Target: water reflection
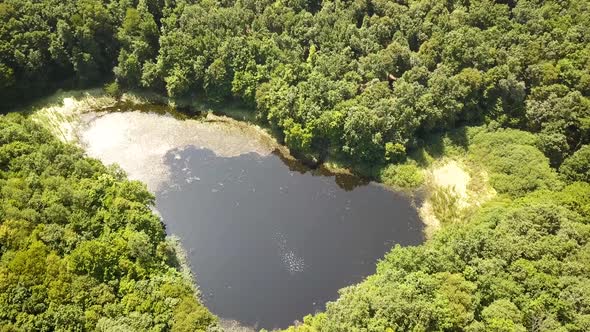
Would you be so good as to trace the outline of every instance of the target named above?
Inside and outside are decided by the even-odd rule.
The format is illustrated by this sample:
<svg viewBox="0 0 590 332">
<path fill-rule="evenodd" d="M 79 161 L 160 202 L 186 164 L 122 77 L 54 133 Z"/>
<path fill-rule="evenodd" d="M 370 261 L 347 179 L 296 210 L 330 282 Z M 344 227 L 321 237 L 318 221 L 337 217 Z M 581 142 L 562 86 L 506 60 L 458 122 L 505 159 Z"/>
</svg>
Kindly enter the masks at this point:
<svg viewBox="0 0 590 332">
<path fill-rule="evenodd" d="M 310 173 L 317 176 L 323 176 L 334 177 L 336 182 L 343 190 L 350 191 L 357 187 L 367 185 L 370 181 L 360 177 L 351 174 L 341 173 L 334 173 L 324 167 L 326 166 L 321 166 L 317 168 L 311 169 L 296 159 L 284 156 L 279 150 L 275 150 L 271 153 L 276 156 L 288 167 L 290 171 L 297 172 L 301 174 Z"/>
</svg>

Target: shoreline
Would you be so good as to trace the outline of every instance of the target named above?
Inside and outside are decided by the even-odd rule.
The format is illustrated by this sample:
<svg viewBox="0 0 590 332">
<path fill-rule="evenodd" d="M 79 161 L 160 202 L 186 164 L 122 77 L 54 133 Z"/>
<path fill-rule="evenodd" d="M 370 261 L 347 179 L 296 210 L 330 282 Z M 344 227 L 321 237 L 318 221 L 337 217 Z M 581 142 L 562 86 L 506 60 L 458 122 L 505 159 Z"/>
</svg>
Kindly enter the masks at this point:
<svg viewBox="0 0 590 332">
<path fill-rule="evenodd" d="M 33 119 L 46 127 L 63 141 L 72 142 L 80 146 L 92 157 L 96 157 L 88 148 L 80 134 L 95 121 L 99 121 L 106 114 L 132 112 L 166 114 L 175 120 L 180 119 L 190 128 L 197 130 L 207 127 L 210 133 L 216 129 L 227 134 L 224 141 L 229 137 L 234 137 L 235 144 L 218 144 L 219 137 L 203 141 L 218 155 L 231 155 L 252 152 L 263 154 L 277 153 L 284 162 L 301 171 L 316 172 L 323 175 L 352 179 L 352 186 L 373 182 L 386 189 L 406 196 L 418 212 L 424 227 L 425 240 L 429 240 L 446 221 L 438 217 L 433 206 L 435 200 L 432 196 L 438 191 L 448 191 L 455 201 L 450 208 L 459 213 L 466 213 L 494 196 L 495 192 L 487 186 L 484 172 L 476 172 L 459 159 L 446 157 L 434 160 L 429 165 L 419 167 L 419 171 L 424 178 L 424 183 L 414 188 L 401 188 L 359 174 L 353 169 L 333 160 L 326 160 L 313 169 L 292 155 L 287 147 L 279 142 L 269 129 L 251 121 L 237 119 L 221 110 L 214 110 L 207 105 L 196 100 L 189 101 L 183 100 L 175 102 L 158 94 L 147 92 L 127 92 L 117 99 L 98 88 L 87 90 L 61 91 L 33 103 L 24 109 Z M 483 198 L 477 199 L 480 193 L 468 190 L 474 175 L 484 179 L 485 194 Z M 167 146 L 174 148 L 181 148 L 191 145 L 191 139 L 175 137 Z M 164 182 L 155 179 L 145 182 L 154 194 Z M 199 110 L 197 114 L 192 115 L 176 110 L 177 105 Z M 167 178 L 166 170 L 159 168 L 154 171 L 154 178 L 160 177 Z M 158 159 L 154 155 L 151 160 L 136 164 L 158 165 Z M 236 149 L 245 141 L 255 142 L 244 148 Z M 130 171 L 130 180 L 142 178 Z M 191 137 L 197 142 L 204 142 L 199 138 Z M 83 117 L 94 117 L 90 120 Z M 142 118 L 138 115 L 135 120 Z M 161 134 L 165 139 L 167 135 Z"/>
</svg>

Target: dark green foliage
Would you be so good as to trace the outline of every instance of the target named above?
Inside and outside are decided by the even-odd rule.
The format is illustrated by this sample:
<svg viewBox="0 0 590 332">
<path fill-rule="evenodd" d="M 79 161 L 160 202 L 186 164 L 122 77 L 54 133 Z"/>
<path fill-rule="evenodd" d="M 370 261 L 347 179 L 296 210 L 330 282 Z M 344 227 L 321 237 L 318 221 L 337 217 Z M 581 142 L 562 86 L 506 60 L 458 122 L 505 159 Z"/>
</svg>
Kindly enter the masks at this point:
<svg viewBox="0 0 590 332">
<path fill-rule="evenodd" d="M 122 48 L 119 54 L 117 67 L 114 68 L 115 75 L 121 82 L 130 87 L 136 87 L 143 86 L 150 87 L 152 84 L 148 68 L 152 64 L 146 61 L 152 60 L 157 55 L 159 34 L 158 27 L 152 15 L 149 11 L 145 3 L 141 2 L 138 8 L 128 8 L 124 19 L 122 25 L 119 29 L 117 37 L 121 44 Z M 146 72 L 145 76 L 142 72 Z"/>
<path fill-rule="evenodd" d="M 109 8 L 108 2 L 99 0 L 69 1 L 52 1 L 7 0 L 0 4 L 0 73 L 2 89 L 0 96 L 4 105 L 35 93 L 39 93 L 56 81 L 61 81 L 74 77 L 77 82 L 84 84 L 95 81 L 111 69 L 114 63 L 113 54 L 119 53 L 114 38 L 117 20 L 112 14 L 113 7 Z"/>
<path fill-rule="evenodd" d="M 566 159 L 559 169 L 561 174 L 565 177 L 566 180 L 572 182 L 577 181 L 581 181 L 590 182 L 590 145 L 584 145 L 577 151 L 573 155 Z"/>
<path fill-rule="evenodd" d="M 415 147 L 417 137 L 430 132 L 453 128 L 458 123 L 476 123 L 493 119 L 505 126 L 517 127 L 540 133 L 539 146 L 555 167 L 582 144 L 589 143 L 590 110 L 588 96 L 590 54 L 588 43 L 590 20 L 587 1 L 549 2 L 519 1 L 511 6 L 484 0 L 467 2 L 391 1 L 324 1 L 319 3 L 235 1 L 222 3 L 181 0 L 165 11 L 158 56 L 143 66 L 144 86 L 164 86 L 169 96 L 176 97 L 204 94 L 214 99 L 239 97 L 249 104 L 255 103 L 260 119 L 281 130 L 292 150 L 303 153 L 318 152 L 362 163 L 380 163 L 404 158 L 401 151 Z M 337 114 L 339 121 L 332 122 L 327 133 L 323 127 L 327 119 Z"/>
<path fill-rule="evenodd" d="M 257 108 L 258 118 L 278 129 L 291 149 L 302 155 L 319 155 L 350 160 L 356 163 L 384 163 L 403 159 L 402 151 L 414 149 L 425 134 L 453 128 L 457 123 L 477 123 L 493 120 L 503 125 L 538 132 L 540 148 L 555 167 L 582 145 L 590 143 L 590 91 L 589 4 L 586 0 L 495 2 L 486 0 L 436 2 L 420 0 L 397 2 L 378 0 L 302 2 L 298 1 L 137 1 L 116 0 L 52 1 L 10 0 L 0 4 L 0 17 L 4 23 L 0 29 L 0 98 L 5 103 L 31 91 L 42 89 L 51 82 L 73 77 L 79 83 L 92 82 L 113 72 L 122 88 L 149 88 L 176 98 L 203 96 L 216 101 L 236 97 Z M 340 121 L 332 122 L 328 133 L 322 127 L 335 113 Z M 388 147 L 397 147 L 393 155 Z"/>
<path fill-rule="evenodd" d="M 0 3 L 0 73 L 0 106 L 6 106 L 56 88 L 60 84 L 83 86 L 95 83 L 111 75 L 114 66 L 119 62 L 115 70 L 117 76 L 126 84 L 132 86 L 139 84 L 143 72 L 148 70 L 144 63 L 155 58 L 158 51 L 159 28 L 154 18 L 162 16 L 163 2 L 148 0 L 118 0 L 114 1 L 100 0 L 51 0 L 43 1 L 21 0 L 8 0 Z"/>
<path fill-rule="evenodd" d="M 204 330 L 215 322 L 215 318 L 198 302 L 191 283 L 181 275 L 173 246 L 165 240 L 164 228 L 160 220 L 150 209 L 154 198 L 141 183 L 126 181 L 120 171 L 107 169 L 97 160 L 85 158 L 79 149 L 59 142 L 40 126 L 16 114 L 0 117 L 0 326 L 8 330 L 94 330 L 189 331 Z"/>
</svg>

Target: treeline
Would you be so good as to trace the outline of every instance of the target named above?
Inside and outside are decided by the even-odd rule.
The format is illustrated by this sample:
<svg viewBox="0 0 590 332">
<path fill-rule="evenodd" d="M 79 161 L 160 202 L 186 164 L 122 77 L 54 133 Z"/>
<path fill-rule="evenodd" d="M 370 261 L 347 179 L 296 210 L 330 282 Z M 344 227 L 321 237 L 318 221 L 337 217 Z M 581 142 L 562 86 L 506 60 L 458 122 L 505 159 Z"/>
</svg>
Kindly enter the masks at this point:
<svg viewBox="0 0 590 332">
<path fill-rule="evenodd" d="M 141 67 L 141 80 L 127 80 L 128 76 L 118 76 L 123 83 L 165 90 L 171 98 L 201 93 L 211 98 L 239 97 L 255 106 L 259 117 L 281 131 L 288 146 L 301 154 L 326 154 L 365 163 L 400 160 L 405 156 L 405 151 L 420 144 L 419 138 L 430 132 L 449 129 L 458 124 L 495 120 L 505 126 L 517 127 L 541 133 L 543 150 L 557 166 L 562 159 L 590 139 L 590 103 L 587 98 L 590 92 L 589 5 L 587 1 L 523 1 L 503 3 L 488 1 L 361 1 L 178 1 L 163 21 L 159 54 L 155 60 L 140 56 L 130 57 L 132 69 Z M 121 57 L 118 68 L 127 68 L 127 58 Z M 126 54 L 135 54 L 136 48 L 124 48 Z"/>
<path fill-rule="evenodd" d="M 180 0 L 54 1 L 7 0 L 0 4 L 0 67 L 1 97 L 20 96 L 31 91 L 31 85 L 51 86 L 56 79 L 71 77 L 80 82 L 87 82 L 114 71 L 119 88 L 144 88 L 161 92 L 173 98 L 204 96 L 213 100 L 237 98 L 254 107 L 260 120 L 276 128 L 290 148 L 301 155 L 320 159 L 333 157 L 358 163 L 373 164 L 404 159 L 407 150 L 417 148 L 428 133 L 447 130 L 458 125 L 495 121 L 502 125 L 539 133 L 539 147 L 556 167 L 590 138 L 590 4 L 584 0 L 556 1 L 502 1 L 360 0 L 350 1 L 246 0 L 207 1 Z"/>
<path fill-rule="evenodd" d="M 19 115 L 11 114 L 0 119 L 0 331 L 203 331 L 216 324 L 216 319 L 197 299 L 191 280 L 182 274 L 174 244 L 166 240 L 163 224 L 150 210 L 155 200 L 142 184 L 125 180 L 121 170 L 105 168 L 98 160 L 86 158 L 80 149 L 60 142 L 39 125 Z"/>
</svg>

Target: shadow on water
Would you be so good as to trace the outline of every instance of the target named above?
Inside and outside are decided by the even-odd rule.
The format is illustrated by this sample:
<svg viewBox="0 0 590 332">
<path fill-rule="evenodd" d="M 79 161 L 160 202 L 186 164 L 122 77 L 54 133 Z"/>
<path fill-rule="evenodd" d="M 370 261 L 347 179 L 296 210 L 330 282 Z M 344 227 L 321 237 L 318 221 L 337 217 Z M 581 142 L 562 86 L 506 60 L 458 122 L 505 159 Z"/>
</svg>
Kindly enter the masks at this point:
<svg viewBox="0 0 590 332">
<path fill-rule="evenodd" d="M 329 177 L 334 176 L 336 184 L 341 188 L 347 191 L 350 191 L 360 186 L 368 185 L 371 182 L 365 178 L 351 174 L 343 173 L 336 173 L 329 170 L 323 165 L 313 169 L 296 159 L 284 156 L 282 152 L 278 150 L 273 151 L 273 155 L 277 156 L 288 167 L 290 171 L 297 172 L 301 174 L 310 173 L 317 176 L 325 176 Z"/>
<path fill-rule="evenodd" d="M 189 106 L 179 106 L 175 107 L 164 103 L 147 103 L 143 104 L 139 103 L 134 103 L 130 101 L 118 101 L 114 105 L 101 109 L 101 111 L 108 112 L 125 112 L 136 111 L 148 113 L 154 113 L 160 115 L 169 115 L 176 119 L 181 120 L 191 119 L 204 117 L 206 113 Z"/>
<path fill-rule="evenodd" d="M 123 112 L 136 111 L 150 113 L 154 113 L 160 115 L 168 115 L 179 120 L 204 118 L 210 109 L 206 106 L 199 107 L 194 105 L 186 104 L 175 107 L 165 103 L 136 104 L 130 101 L 118 101 L 115 105 L 101 109 L 102 111 L 109 112 Z M 280 150 L 276 149 L 272 153 L 279 158 L 291 171 L 303 174 L 309 173 L 319 176 L 334 176 L 336 184 L 345 190 L 350 191 L 357 187 L 366 185 L 370 182 L 368 179 L 351 174 L 332 172 L 322 165 L 315 168 L 311 168 L 299 160 L 294 158 L 285 156 Z M 214 112 L 214 114 L 225 115 L 229 115 L 224 111 L 220 112 Z M 233 108 L 239 109 L 237 106 Z"/>
<path fill-rule="evenodd" d="M 336 299 L 338 289 L 358 282 L 375 271 L 376 262 L 395 245 L 415 245 L 423 242 L 422 225 L 415 210 L 406 196 L 351 176 L 336 175 L 321 169 L 312 170 L 276 152 L 266 157 L 251 153 L 233 157 L 220 157 L 210 150 L 188 147 L 170 151 L 165 158 L 173 179 L 167 188 L 157 193 L 157 206 L 166 224 L 167 232 L 180 236 L 207 306 L 222 318 L 258 328 L 284 328 L 307 314 L 323 310 L 326 302 Z"/>
</svg>

